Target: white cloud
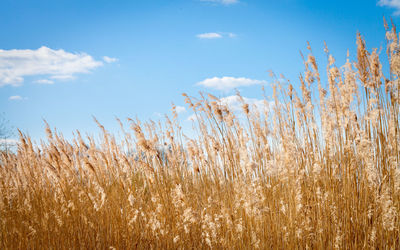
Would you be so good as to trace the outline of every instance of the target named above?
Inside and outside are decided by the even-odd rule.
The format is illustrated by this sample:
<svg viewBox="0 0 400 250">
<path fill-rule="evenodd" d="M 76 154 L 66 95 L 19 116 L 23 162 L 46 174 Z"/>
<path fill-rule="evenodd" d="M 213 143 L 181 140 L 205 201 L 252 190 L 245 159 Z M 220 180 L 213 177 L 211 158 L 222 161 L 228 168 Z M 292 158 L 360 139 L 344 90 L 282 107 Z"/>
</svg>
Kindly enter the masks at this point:
<svg viewBox="0 0 400 250">
<path fill-rule="evenodd" d="M 176 106 L 175 109 L 178 114 L 181 113 L 185 112 L 186 110 L 186 108 L 182 106 Z"/>
<path fill-rule="evenodd" d="M 218 90 L 228 91 L 234 89 L 238 87 L 256 85 L 262 84 L 266 84 L 267 82 L 268 81 L 261 80 L 257 80 L 241 77 L 242 78 L 228 77 L 221 77 L 223 78 L 216 77 L 212 77 L 214 78 L 209 78 L 197 83 L 196 85 L 199 85 L 208 88 L 210 88 Z"/>
<path fill-rule="evenodd" d="M 85 53 L 72 53 L 61 50 L 54 50 L 44 46 L 36 50 L 20 50 L 16 49 L 8 50 L 0 50 L 0 87 L 6 85 L 19 85 L 24 81 L 24 77 L 29 76 L 46 76 L 55 79 L 73 79 L 75 74 L 82 73 L 88 73 L 94 68 L 104 65 L 101 61 L 94 60 L 93 57 Z"/>
<path fill-rule="evenodd" d="M 24 99 L 20 96 L 18 95 L 14 95 L 16 96 L 10 96 L 9 99 L 10 100 L 16 101 Z"/>
<path fill-rule="evenodd" d="M 200 1 L 206 2 L 219 3 L 217 4 L 229 5 L 239 3 L 239 0 L 201 0 Z"/>
<path fill-rule="evenodd" d="M 34 83 L 43 84 L 54 84 L 54 81 L 47 79 L 40 79 L 33 82 L 36 82 Z"/>
<path fill-rule="evenodd" d="M 1 138 L 0 140 L 0 144 L 5 144 L 3 143 L 12 144 L 17 144 L 18 142 L 18 140 L 14 139 L 5 139 Z"/>
<path fill-rule="evenodd" d="M 112 63 L 118 61 L 118 59 L 117 58 L 107 57 L 109 56 L 105 56 L 104 55 L 103 60 L 108 63 Z"/>
<path fill-rule="evenodd" d="M 222 38 L 222 35 L 219 33 L 205 33 L 201 34 L 198 34 L 197 37 L 201 39 L 213 39 Z"/>
<path fill-rule="evenodd" d="M 243 104 L 248 104 L 250 109 L 251 110 L 256 109 L 256 111 L 261 112 L 261 113 L 265 111 L 265 109 L 269 110 L 275 105 L 273 101 L 265 101 L 264 99 L 260 99 L 252 98 L 242 97 L 243 101 L 238 95 L 231 95 L 233 96 L 229 96 L 221 98 L 218 101 L 220 105 L 223 105 L 228 107 L 230 111 L 237 113 L 239 113 L 243 112 Z M 194 113 L 187 117 L 187 121 L 197 121 L 197 117 Z"/>
<path fill-rule="evenodd" d="M 55 76 L 51 76 L 50 78 L 58 80 L 65 80 L 63 81 L 68 80 L 72 80 L 76 78 L 74 75 L 53 75 Z"/>
<path fill-rule="evenodd" d="M 0 140 L 0 144 L 18 144 L 19 141 L 15 139 L 7 139 L 1 138 Z"/>
<path fill-rule="evenodd" d="M 243 101 L 241 100 L 239 96 L 235 95 L 231 95 L 233 96 L 228 96 L 220 99 L 220 103 L 229 107 L 232 111 L 237 112 L 243 111 L 243 102 L 245 103 L 249 105 L 251 109 L 254 105 L 258 110 L 258 111 L 262 112 L 266 107 L 267 109 L 266 104 L 269 106 L 273 105 L 269 102 L 265 103 L 264 99 L 259 99 L 243 97 Z"/>
<path fill-rule="evenodd" d="M 204 33 L 196 35 L 199 39 L 217 39 L 225 37 L 233 38 L 236 37 L 236 34 L 232 33 L 220 32 L 212 32 L 210 33 Z"/>
<path fill-rule="evenodd" d="M 400 0 L 379 0 L 378 3 L 379 6 L 385 6 L 393 8 L 397 11 L 394 12 L 394 15 L 400 15 Z"/>
<path fill-rule="evenodd" d="M 19 144 L 19 141 L 18 140 L 9 138 L 10 139 L 0 138 L 0 148 L 5 149 L 11 150 Z"/>
</svg>

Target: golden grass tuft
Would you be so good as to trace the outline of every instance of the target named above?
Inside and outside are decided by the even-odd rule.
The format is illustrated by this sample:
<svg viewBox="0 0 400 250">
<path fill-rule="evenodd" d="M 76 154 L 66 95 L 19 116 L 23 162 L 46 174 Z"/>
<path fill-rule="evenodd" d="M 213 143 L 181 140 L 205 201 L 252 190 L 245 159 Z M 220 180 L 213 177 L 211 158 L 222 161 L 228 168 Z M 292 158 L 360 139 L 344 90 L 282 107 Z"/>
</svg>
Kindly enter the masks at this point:
<svg viewBox="0 0 400 250">
<path fill-rule="evenodd" d="M 194 127 L 198 137 L 189 139 L 182 133 L 175 110 L 173 119 L 167 118 L 166 124 L 146 123 L 130 120 L 132 133 L 126 132 L 120 122 L 125 138 L 119 142 L 96 120 L 102 131 L 102 141 L 91 137 L 83 138 L 78 131 L 72 142 L 66 140 L 58 133 L 46 126 L 47 140 L 35 146 L 28 137 L 20 132 L 20 142 L 16 152 L 2 152 L 0 160 L 0 249 L 71 249 L 133 249 L 140 248 L 187 249 L 210 248 L 249 249 L 307 249 L 358 249 L 363 248 L 400 249 L 400 166 L 399 162 L 400 46 L 396 29 L 387 30 L 387 51 L 390 67 L 390 74 L 384 77 L 379 53 L 376 49 L 369 52 L 361 35 L 357 36 L 357 60 L 338 67 L 328 50 L 327 81 L 322 83 L 317 63 L 311 51 L 304 57 L 305 71 L 301 76 L 298 90 L 289 83 L 276 82 L 273 87 L 274 103 L 260 113 L 259 109 L 247 104 L 241 96 L 243 112 L 239 115 L 212 95 L 198 99 L 184 94 L 185 101 L 198 118 Z"/>
</svg>

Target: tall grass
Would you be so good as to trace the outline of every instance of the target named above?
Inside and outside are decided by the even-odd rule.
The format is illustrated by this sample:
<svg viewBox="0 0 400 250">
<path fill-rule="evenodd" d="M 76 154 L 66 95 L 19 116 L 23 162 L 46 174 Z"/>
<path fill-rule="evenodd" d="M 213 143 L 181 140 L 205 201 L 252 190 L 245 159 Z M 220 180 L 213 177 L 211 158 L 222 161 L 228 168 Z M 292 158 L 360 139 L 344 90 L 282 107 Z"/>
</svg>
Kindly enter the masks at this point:
<svg viewBox="0 0 400 250">
<path fill-rule="evenodd" d="M 127 130 L 120 124 L 125 138 L 120 142 L 99 123 L 102 132 L 100 140 L 90 137 L 83 137 L 78 131 L 72 143 L 47 126 L 47 140 L 35 146 L 27 135 L 20 133 L 20 143 L 15 153 L 8 152 L 1 155 L 0 180 L 0 249 L 78 248 L 85 249 L 177 248 L 290 249 L 294 248 L 339 249 L 371 248 L 388 249 L 400 249 L 400 178 L 399 159 L 400 49 L 399 38 L 394 27 L 390 31 L 387 27 L 387 52 L 391 74 L 384 76 L 378 50 L 368 51 L 361 35 L 357 36 L 357 60 L 338 67 L 327 49 L 328 63 L 326 80 L 321 80 L 318 66 L 310 48 L 308 55 L 304 57 L 305 71 L 300 78 L 298 90 L 288 82 L 275 81 L 273 103 L 266 100 L 262 111 L 243 102 L 243 113 L 237 114 L 211 94 L 197 99 L 184 94 L 186 103 L 196 115 L 195 138 L 187 138 L 181 131 L 176 112 L 165 124 L 145 123 L 130 119 L 131 129 Z"/>
</svg>

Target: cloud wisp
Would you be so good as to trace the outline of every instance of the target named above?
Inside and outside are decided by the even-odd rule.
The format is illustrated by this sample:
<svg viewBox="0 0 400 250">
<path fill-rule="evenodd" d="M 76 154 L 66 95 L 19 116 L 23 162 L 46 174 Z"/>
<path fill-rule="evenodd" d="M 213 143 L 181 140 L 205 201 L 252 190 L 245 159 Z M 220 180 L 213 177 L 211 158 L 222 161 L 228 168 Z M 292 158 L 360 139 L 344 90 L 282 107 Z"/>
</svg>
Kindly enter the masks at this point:
<svg viewBox="0 0 400 250">
<path fill-rule="evenodd" d="M 1 138 L 0 139 L 0 144 L 13 144 L 15 145 L 19 143 L 20 142 L 16 139 L 12 139 L 8 138 L 9 139 Z"/>
<path fill-rule="evenodd" d="M 236 34 L 232 33 L 220 32 L 212 32 L 208 33 L 204 33 L 196 35 L 197 38 L 202 39 L 219 39 L 225 37 L 233 38 L 236 37 Z"/>
<path fill-rule="evenodd" d="M 262 99 L 258 99 L 252 98 L 242 97 L 243 101 L 238 95 L 234 95 L 230 96 L 224 97 L 220 99 L 220 103 L 229 107 L 232 111 L 237 112 L 241 112 L 243 109 L 243 103 L 247 104 L 251 107 L 255 107 L 259 112 L 261 112 L 266 108 L 272 104 Z"/>
<path fill-rule="evenodd" d="M 395 9 L 394 15 L 400 15 L 400 0 L 379 0 L 377 4 L 380 6 L 385 6 L 390 7 Z"/>
<path fill-rule="evenodd" d="M 46 84 L 51 84 L 55 82 L 52 80 L 63 80 L 74 79 L 76 74 L 89 73 L 96 68 L 103 65 L 103 62 L 97 61 L 91 56 L 85 53 L 72 53 L 61 50 L 54 50 L 44 46 L 35 50 L 28 49 L 24 50 L 13 49 L 11 50 L 0 50 L 0 86 L 11 85 L 17 86 L 22 84 L 27 76 L 43 76 L 47 79 L 36 80 L 37 83 Z M 112 61 L 114 58 L 108 58 Z"/>
<path fill-rule="evenodd" d="M 183 106 L 175 106 L 175 110 L 179 115 L 179 113 L 183 113 L 186 112 L 186 108 Z"/>
<path fill-rule="evenodd" d="M 19 101 L 24 99 L 22 97 L 18 95 L 13 95 L 15 96 L 10 96 L 8 99 L 12 101 Z"/>
<path fill-rule="evenodd" d="M 34 83 L 43 84 L 54 84 L 54 81 L 53 80 L 45 79 L 41 79 L 34 81 Z"/>
<path fill-rule="evenodd" d="M 213 33 L 204 33 L 196 35 L 198 38 L 203 39 L 215 39 L 222 38 L 222 35 L 219 33 L 211 32 Z"/>
<path fill-rule="evenodd" d="M 118 61 L 118 59 L 117 58 L 107 57 L 109 56 L 104 56 L 103 59 L 106 63 L 112 63 Z"/>
<path fill-rule="evenodd" d="M 271 109 L 275 104 L 271 101 L 267 101 L 263 99 L 259 99 L 253 98 L 243 97 L 236 95 L 230 95 L 232 96 L 228 96 L 221 98 L 217 101 L 220 105 L 226 106 L 230 109 L 229 110 L 235 113 L 240 115 L 243 111 L 243 104 L 248 104 L 250 109 L 255 110 L 253 111 L 258 112 L 262 113 L 266 110 L 271 110 Z M 193 114 L 189 115 L 186 120 L 189 121 L 195 121 L 197 120 L 197 116 L 193 113 Z"/>
<path fill-rule="evenodd" d="M 224 76 L 226 77 L 217 77 L 209 78 L 197 83 L 196 85 L 217 90 L 225 91 L 229 91 L 239 87 L 245 87 L 254 85 L 258 85 L 267 84 L 267 81 L 261 80 L 257 80 L 248 78 L 240 77 L 241 78 L 230 77 Z"/>
</svg>

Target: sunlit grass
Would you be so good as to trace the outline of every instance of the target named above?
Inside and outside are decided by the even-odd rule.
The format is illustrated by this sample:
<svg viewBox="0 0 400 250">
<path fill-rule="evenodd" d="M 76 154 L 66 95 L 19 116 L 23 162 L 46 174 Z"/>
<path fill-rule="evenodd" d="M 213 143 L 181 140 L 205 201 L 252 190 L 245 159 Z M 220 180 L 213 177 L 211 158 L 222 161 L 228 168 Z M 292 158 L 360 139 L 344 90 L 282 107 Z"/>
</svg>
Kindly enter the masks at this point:
<svg viewBox="0 0 400 250">
<path fill-rule="evenodd" d="M 118 141 L 98 122 L 103 134 L 101 142 L 90 137 L 84 138 L 78 133 L 71 143 L 47 126 L 47 140 L 36 146 L 22 132 L 16 153 L 2 153 L 0 172 L 0 247 L 4 249 L 79 248 L 84 249 L 175 248 L 222 248 L 245 249 L 250 248 L 273 249 L 309 248 L 318 249 L 400 248 L 400 174 L 399 163 L 400 45 L 395 28 L 387 32 L 387 51 L 391 75 L 383 76 L 380 56 L 377 50 L 368 51 L 361 36 L 357 37 L 357 62 L 348 61 L 341 67 L 336 66 L 334 58 L 328 52 L 327 80 L 321 80 L 317 63 L 312 53 L 305 57 L 305 72 L 300 78 L 298 91 L 289 83 L 275 82 L 273 104 L 265 99 L 264 111 L 243 102 L 243 113 L 238 115 L 212 95 L 196 98 L 184 94 L 186 103 L 196 115 L 195 138 L 187 138 L 181 131 L 176 112 L 165 124 L 145 123 L 130 119 L 131 129 L 124 129 L 121 122 L 124 140 Z"/>
</svg>

